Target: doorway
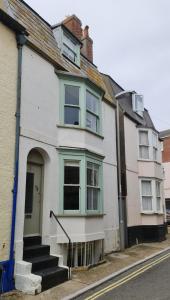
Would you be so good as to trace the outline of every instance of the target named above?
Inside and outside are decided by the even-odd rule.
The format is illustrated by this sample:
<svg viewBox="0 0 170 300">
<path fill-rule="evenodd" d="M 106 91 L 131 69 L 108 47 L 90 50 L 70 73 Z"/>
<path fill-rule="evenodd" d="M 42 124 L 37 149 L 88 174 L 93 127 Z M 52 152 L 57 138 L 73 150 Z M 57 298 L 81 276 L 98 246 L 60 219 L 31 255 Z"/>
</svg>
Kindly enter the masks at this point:
<svg viewBox="0 0 170 300">
<path fill-rule="evenodd" d="M 42 186 L 43 164 L 43 159 L 40 153 L 36 150 L 32 150 L 29 154 L 27 162 L 26 186 L 25 199 L 25 212 L 24 231 L 24 235 L 25 237 L 30 236 L 34 236 L 41 235 L 42 213 Z"/>
</svg>

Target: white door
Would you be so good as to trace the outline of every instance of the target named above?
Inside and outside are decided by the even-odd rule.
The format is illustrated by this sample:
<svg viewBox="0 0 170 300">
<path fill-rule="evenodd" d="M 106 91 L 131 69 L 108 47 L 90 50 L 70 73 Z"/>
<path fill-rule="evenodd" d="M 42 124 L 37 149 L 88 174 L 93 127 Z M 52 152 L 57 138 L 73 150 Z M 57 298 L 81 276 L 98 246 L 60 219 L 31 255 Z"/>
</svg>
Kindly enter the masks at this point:
<svg viewBox="0 0 170 300">
<path fill-rule="evenodd" d="M 24 236 L 29 236 L 40 235 L 41 233 L 41 191 L 42 171 L 42 166 L 34 164 L 28 163 L 27 168 L 26 184 L 25 205 L 25 213 L 24 232 Z"/>
</svg>

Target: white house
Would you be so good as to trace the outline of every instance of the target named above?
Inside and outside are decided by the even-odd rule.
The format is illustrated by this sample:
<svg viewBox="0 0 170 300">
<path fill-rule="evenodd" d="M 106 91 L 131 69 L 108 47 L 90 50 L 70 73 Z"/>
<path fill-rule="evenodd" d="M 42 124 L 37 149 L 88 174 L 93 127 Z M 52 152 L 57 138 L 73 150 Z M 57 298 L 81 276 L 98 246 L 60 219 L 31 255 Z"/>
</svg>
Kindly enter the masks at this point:
<svg viewBox="0 0 170 300">
<path fill-rule="evenodd" d="M 102 76 L 93 62 L 93 56 L 92 41 L 88 34 L 88 26 L 83 30 L 79 19 L 74 15 L 53 28 L 27 5 L 20 1 L 8 1 L 14 18 L 26 28 L 28 35 L 27 40 L 22 50 L 21 107 L 19 162 L 19 175 L 15 235 L 15 284 L 17 289 L 34 294 L 51 287 L 68 279 L 68 266 L 74 267 L 92 265 L 96 264 L 103 259 L 104 253 L 119 249 L 119 222 L 117 186 L 116 125 L 115 102 L 106 87 Z"/>
</svg>

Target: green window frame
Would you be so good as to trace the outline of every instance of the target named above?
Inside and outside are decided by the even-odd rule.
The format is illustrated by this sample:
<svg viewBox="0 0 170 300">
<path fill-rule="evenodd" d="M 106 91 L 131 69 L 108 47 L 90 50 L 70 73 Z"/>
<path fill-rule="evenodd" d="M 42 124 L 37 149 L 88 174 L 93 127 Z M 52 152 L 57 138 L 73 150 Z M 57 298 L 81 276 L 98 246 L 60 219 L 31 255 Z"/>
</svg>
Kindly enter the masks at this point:
<svg viewBox="0 0 170 300">
<path fill-rule="evenodd" d="M 83 129 L 100 136 L 102 135 L 102 98 L 101 91 L 99 91 L 95 88 L 91 86 L 86 84 L 86 82 L 82 80 L 78 81 L 77 80 L 73 78 L 69 80 L 65 79 L 60 79 L 60 126 L 77 128 L 78 129 Z M 70 89 L 71 87 L 79 89 L 79 103 L 77 104 L 71 104 L 66 103 L 66 89 L 69 85 Z M 79 110 L 79 122 L 77 122 L 77 124 L 65 122 L 65 110 L 68 108 L 73 111 L 75 110 Z M 90 110 L 90 106 L 87 103 L 87 95 L 91 95 L 91 97 L 94 101 L 93 100 L 94 104 L 96 100 L 96 111 L 92 106 Z M 96 131 L 94 128 L 94 124 L 93 126 L 87 125 L 87 117 L 88 113 L 91 117 L 91 121 L 93 124 L 95 119 L 96 121 Z M 91 105 L 95 107 L 95 104 Z"/>
<path fill-rule="evenodd" d="M 60 174 L 59 187 L 60 185 L 59 194 L 59 215 L 88 215 L 93 214 L 97 215 L 103 213 L 103 164 L 102 160 L 103 158 L 97 155 L 93 154 L 88 151 L 74 150 L 59 150 L 60 168 Z M 79 204 L 75 210 L 75 205 L 73 205 L 73 209 L 65 209 L 65 201 L 69 201 L 65 197 L 65 186 L 75 186 L 79 188 Z M 79 181 L 74 184 L 65 181 L 65 165 L 69 165 L 79 165 Z M 98 170 L 97 175 L 97 185 L 93 181 L 91 185 L 89 185 L 89 181 L 87 177 L 87 169 L 90 164 L 94 169 Z M 92 201 L 91 205 L 95 201 L 95 205 L 88 206 L 88 188 L 96 192 L 92 192 Z M 75 203 L 73 199 L 71 194 L 69 200 Z M 94 200 L 96 193 L 98 194 L 97 198 L 97 202 Z M 77 200 L 77 190 L 76 193 L 76 202 Z M 69 203 L 67 207 L 69 208 Z"/>
</svg>

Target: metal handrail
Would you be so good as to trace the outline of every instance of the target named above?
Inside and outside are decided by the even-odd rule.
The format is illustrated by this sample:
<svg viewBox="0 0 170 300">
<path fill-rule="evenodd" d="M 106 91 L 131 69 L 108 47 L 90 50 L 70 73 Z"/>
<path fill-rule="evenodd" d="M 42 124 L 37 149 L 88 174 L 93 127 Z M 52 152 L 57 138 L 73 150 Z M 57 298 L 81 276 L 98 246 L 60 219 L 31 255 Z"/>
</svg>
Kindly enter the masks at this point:
<svg viewBox="0 0 170 300">
<path fill-rule="evenodd" d="M 60 226 L 62 230 L 68 239 L 69 243 L 68 252 L 68 259 L 69 275 L 69 279 L 71 279 L 71 239 L 66 231 L 60 222 L 57 217 L 51 209 L 50 214 L 50 219 L 53 215 L 55 219 Z"/>
</svg>

